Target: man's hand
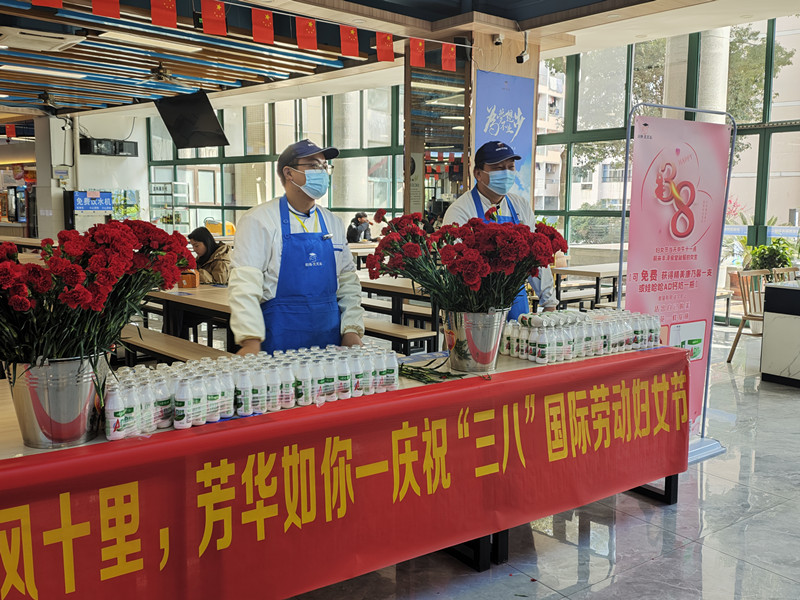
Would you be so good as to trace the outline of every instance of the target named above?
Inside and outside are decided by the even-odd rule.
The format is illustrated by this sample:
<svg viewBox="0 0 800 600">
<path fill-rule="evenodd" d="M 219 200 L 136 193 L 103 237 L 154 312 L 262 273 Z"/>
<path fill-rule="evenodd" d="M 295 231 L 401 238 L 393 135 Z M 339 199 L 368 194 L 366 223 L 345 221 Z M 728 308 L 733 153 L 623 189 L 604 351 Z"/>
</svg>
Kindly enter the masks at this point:
<svg viewBox="0 0 800 600">
<path fill-rule="evenodd" d="M 360 336 L 356 333 L 352 331 L 349 331 L 342 335 L 341 342 L 341 346 L 358 346 L 363 345 Z"/>
<path fill-rule="evenodd" d="M 261 342 L 257 339 L 249 339 L 242 342 L 240 350 L 236 353 L 239 355 L 256 354 L 260 351 L 261 347 Z"/>
</svg>

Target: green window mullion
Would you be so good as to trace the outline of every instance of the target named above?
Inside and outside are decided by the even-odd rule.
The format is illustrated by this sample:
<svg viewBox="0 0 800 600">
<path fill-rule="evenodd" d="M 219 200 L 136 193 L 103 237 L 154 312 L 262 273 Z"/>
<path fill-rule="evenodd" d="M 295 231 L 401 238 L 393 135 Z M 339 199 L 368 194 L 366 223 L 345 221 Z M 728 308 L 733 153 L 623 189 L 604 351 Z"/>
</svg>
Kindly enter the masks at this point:
<svg viewBox="0 0 800 600">
<path fill-rule="evenodd" d="M 564 134 L 574 134 L 577 130 L 578 100 L 578 94 L 580 67 L 580 56 L 576 54 L 567 57 L 566 66 L 565 97 L 565 107 Z"/>
<path fill-rule="evenodd" d="M 364 129 L 365 99 L 365 91 L 360 89 L 359 94 L 359 148 L 364 149 Z"/>
<path fill-rule="evenodd" d="M 774 61 L 775 43 L 776 23 L 775 19 L 768 19 L 767 27 L 765 61 L 764 98 L 762 109 L 763 113 L 762 122 L 769 123 L 771 119 L 771 103 L 773 95 L 773 83 Z"/>
<path fill-rule="evenodd" d="M 247 114 L 246 107 L 242 106 L 242 117 L 241 121 L 243 145 L 242 154 L 246 156 L 248 154 L 247 149 Z"/>
<path fill-rule="evenodd" d="M 627 121 L 631 108 L 631 100 L 633 85 L 634 53 L 635 45 L 630 43 L 627 47 L 627 64 L 625 80 L 624 109 L 624 116 L 623 125 L 627 127 Z"/>
<path fill-rule="evenodd" d="M 758 134 L 759 144 L 756 192 L 754 212 L 754 225 L 748 228 L 748 245 L 762 245 L 767 243 L 766 228 L 766 213 L 769 182 L 769 165 L 772 134 L 766 131 L 762 131 Z"/>
<path fill-rule="evenodd" d="M 269 103 L 268 108 L 268 112 L 269 126 L 267 139 L 268 141 L 268 153 L 274 154 L 277 152 L 276 147 L 275 115 L 275 108 L 274 103 Z"/>
<path fill-rule="evenodd" d="M 325 136 L 326 134 L 325 146 L 329 146 L 333 145 L 333 95 L 329 95 L 325 97 L 325 109 L 327 118 L 325 122 Z"/>
<path fill-rule="evenodd" d="M 698 103 L 699 85 L 699 70 L 701 55 L 701 34 L 699 33 L 689 34 L 688 47 L 686 84 L 685 107 L 697 108 Z M 690 112 L 686 112 L 684 115 L 685 120 L 693 121 L 696 117 L 696 113 Z"/>
</svg>

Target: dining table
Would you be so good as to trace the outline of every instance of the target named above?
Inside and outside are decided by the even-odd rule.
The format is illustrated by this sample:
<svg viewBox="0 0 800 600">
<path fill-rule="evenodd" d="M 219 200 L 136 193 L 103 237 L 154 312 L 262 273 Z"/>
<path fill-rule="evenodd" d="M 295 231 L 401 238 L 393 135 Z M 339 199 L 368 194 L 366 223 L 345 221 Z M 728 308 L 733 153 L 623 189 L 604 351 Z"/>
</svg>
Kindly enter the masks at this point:
<svg viewBox="0 0 800 600">
<path fill-rule="evenodd" d="M 562 282 L 565 277 L 589 278 L 595 280 L 594 286 L 595 292 L 595 304 L 599 304 L 602 293 L 601 282 L 605 279 L 611 279 L 612 283 L 611 302 L 616 301 L 618 290 L 618 282 L 620 270 L 619 263 L 602 263 L 577 266 L 555 267 L 551 267 L 551 272 L 555 278 L 556 294 L 557 298 L 561 299 L 561 292 Z M 627 264 L 623 262 L 622 269 L 622 275 L 626 276 Z"/>
</svg>

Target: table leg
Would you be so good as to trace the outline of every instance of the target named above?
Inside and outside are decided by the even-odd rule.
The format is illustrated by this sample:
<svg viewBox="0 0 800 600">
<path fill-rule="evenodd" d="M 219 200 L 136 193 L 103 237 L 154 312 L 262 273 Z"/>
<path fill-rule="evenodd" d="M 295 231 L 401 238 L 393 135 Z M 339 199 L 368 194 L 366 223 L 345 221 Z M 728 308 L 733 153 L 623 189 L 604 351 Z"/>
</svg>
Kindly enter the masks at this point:
<svg viewBox="0 0 800 600">
<path fill-rule="evenodd" d="M 678 497 L 678 473 L 664 478 L 665 483 L 663 491 L 659 490 L 648 484 L 636 487 L 630 490 L 650 498 L 658 500 L 669 505 L 676 504 Z"/>
<path fill-rule="evenodd" d="M 434 352 L 439 350 L 439 340 L 438 336 L 439 326 L 439 308 L 431 299 L 431 318 L 432 316 L 431 325 L 432 331 L 438 334 L 430 342 L 431 349 L 429 350 Z"/>
<path fill-rule="evenodd" d="M 730 326 L 730 317 L 731 303 L 732 295 L 728 295 L 727 297 L 726 295 L 726 303 L 725 322 L 726 326 Z"/>
<path fill-rule="evenodd" d="M 562 275 L 559 272 L 556 276 L 555 282 L 556 292 L 555 290 L 557 300 L 558 300 L 560 304 L 561 288 Z"/>
<path fill-rule="evenodd" d="M 601 278 L 597 276 L 596 280 L 595 293 L 595 306 L 600 303 L 601 282 Z"/>
</svg>

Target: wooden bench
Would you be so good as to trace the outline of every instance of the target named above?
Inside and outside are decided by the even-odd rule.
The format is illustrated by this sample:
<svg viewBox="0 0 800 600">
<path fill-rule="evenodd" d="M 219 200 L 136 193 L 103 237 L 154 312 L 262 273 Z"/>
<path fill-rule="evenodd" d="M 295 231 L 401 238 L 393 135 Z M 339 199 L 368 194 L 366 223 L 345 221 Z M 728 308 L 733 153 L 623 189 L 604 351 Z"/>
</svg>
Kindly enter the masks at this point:
<svg viewBox="0 0 800 600">
<path fill-rule="evenodd" d="M 159 360 L 169 363 L 176 361 L 198 360 L 205 357 L 218 358 L 224 356 L 232 356 L 230 353 L 156 331 L 129 324 L 122 329 L 121 342 L 125 350 L 125 363 L 131 366 L 136 363 L 136 352 L 141 351 Z"/>
<path fill-rule="evenodd" d="M 414 342 L 425 343 L 426 351 L 433 351 L 433 341 L 438 337 L 438 331 L 407 326 L 371 318 L 364 318 L 365 334 L 366 335 L 391 341 L 393 350 L 400 352 L 407 355 L 411 353 L 411 347 Z"/>
</svg>

